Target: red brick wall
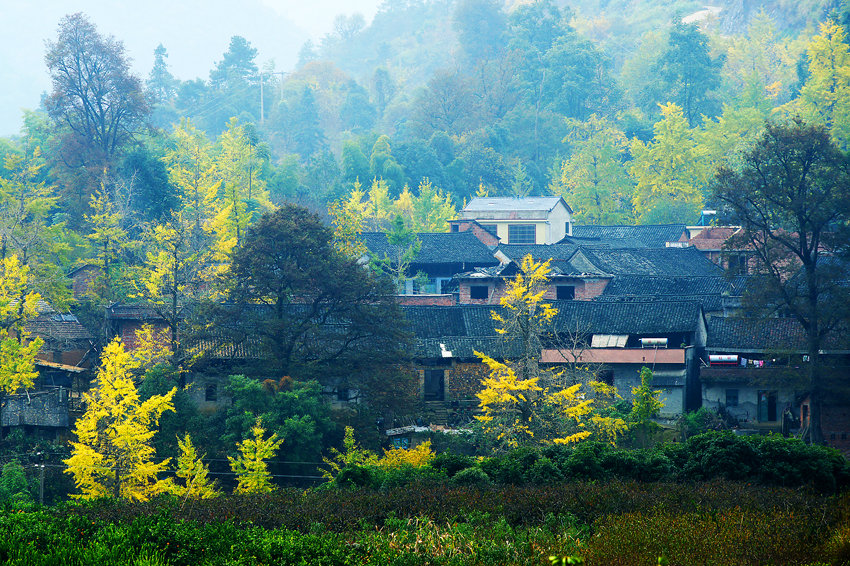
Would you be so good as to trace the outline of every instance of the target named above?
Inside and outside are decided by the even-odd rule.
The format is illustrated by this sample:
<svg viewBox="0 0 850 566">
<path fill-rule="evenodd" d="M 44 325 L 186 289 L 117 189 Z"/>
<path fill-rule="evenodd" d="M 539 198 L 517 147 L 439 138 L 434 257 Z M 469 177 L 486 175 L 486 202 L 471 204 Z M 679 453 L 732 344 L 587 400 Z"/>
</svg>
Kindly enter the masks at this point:
<svg viewBox="0 0 850 566">
<path fill-rule="evenodd" d="M 149 324 L 153 326 L 156 333 L 160 334 L 168 330 L 167 325 L 160 321 L 148 321 L 144 322 L 140 321 L 125 321 L 120 322 L 118 329 L 118 334 L 127 350 L 132 352 L 137 346 L 137 342 L 136 331 L 140 330 L 144 324 Z M 165 336 L 169 336 L 167 333 Z"/>
<path fill-rule="evenodd" d="M 475 236 L 483 243 L 488 246 L 495 246 L 499 244 L 499 239 L 491 234 L 491 233 L 483 229 L 480 225 L 473 221 L 456 220 L 450 222 L 453 226 L 457 226 L 457 231 L 459 232 L 472 231 Z"/>
<path fill-rule="evenodd" d="M 506 284 L 504 279 L 494 280 L 483 280 L 478 281 L 472 279 L 459 282 L 459 293 L 458 304 L 499 304 L 500 298 L 505 295 Z M 575 287 L 575 300 L 589 300 L 602 294 L 610 279 L 594 279 L 584 280 L 578 279 L 560 281 L 551 285 L 544 296 L 545 300 L 555 300 L 557 295 L 557 285 L 571 285 Z M 488 299 L 470 299 L 470 288 L 474 285 L 488 285 Z"/>
<path fill-rule="evenodd" d="M 478 281 L 474 280 L 461 281 L 459 284 L 459 293 L 458 304 L 479 304 L 483 305 L 492 304 L 499 304 L 500 299 L 505 293 L 505 287 L 504 280 L 494 280 L 482 280 Z M 488 286 L 488 299 L 470 299 L 470 286 Z"/>
</svg>

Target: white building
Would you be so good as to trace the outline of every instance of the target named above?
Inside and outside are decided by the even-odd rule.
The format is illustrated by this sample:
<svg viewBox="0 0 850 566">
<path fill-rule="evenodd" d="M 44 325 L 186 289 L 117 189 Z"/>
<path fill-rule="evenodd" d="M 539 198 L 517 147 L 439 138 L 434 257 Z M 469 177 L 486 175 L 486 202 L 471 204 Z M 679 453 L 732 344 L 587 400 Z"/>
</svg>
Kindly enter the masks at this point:
<svg viewBox="0 0 850 566">
<path fill-rule="evenodd" d="M 562 197 L 547 197 L 505 198 L 477 197 L 472 199 L 461 212 L 461 218 L 475 221 L 506 244 L 553 244 L 572 233 L 572 210 Z"/>
</svg>

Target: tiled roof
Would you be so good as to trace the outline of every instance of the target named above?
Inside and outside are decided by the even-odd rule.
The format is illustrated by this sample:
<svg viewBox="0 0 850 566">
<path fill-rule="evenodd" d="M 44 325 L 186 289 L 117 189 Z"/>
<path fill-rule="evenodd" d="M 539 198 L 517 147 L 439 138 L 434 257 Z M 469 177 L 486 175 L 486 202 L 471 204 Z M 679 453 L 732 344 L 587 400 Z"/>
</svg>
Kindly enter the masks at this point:
<svg viewBox="0 0 850 566">
<path fill-rule="evenodd" d="M 687 333 L 696 331 L 700 323 L 702 309 L 698 302 L 664 301 L 616 303 L 612 302 L 577 301 L 552 301 L 553 305 L 559 310 L 555 320 L 555 328 L 560 332 L 578 332 L 592 334 L 632 334 L 639 335 Z M 485 345 L 489 348 L 486 353 L 500 357 L 510 357 L 517 347 L 495 331 L 496 326 L 490 313 L 502 311 L 500 306 L 466 305 L 444 306 L 410 306 L 402 307 L 416 339 L 418 355 L 424 357 L 441 357 L 440 342 L 456 357 L 467 357 L 463 355 Z"/>
<path fill-rule="evenodd" d="M 497 250 L 516 263 L 521 264 L 522 258 L 529 254 L 537 261 L 545 261 L 550 260 L 550 265 L 553 275 L 578 275 L 582 272 L 575 268 L 569 261 L 579 248 L 570 244 L 499 244 Z"/>
<path fill-rule="evenodd" d="M 464 212 L 488 212 L 496 210 L 500 211 L 505 210 L 509 211 L 513 210 L 520 211 L 550 211 L 563 199 L 560 197 L 527 197 L 521 198 L 499 197 L 474 197 L 463 209 Z"/>
<path fill-rule="evenodd" d="M 671 224 L 669 225 L 623 225 L 607 226 L 585 225 L 573 225 L 572 232 L 572 237 L 586 239 L 591 238 L 601 242 L 608 241 L 617 241 L 618 247 L 635 247 L 639 248 L 650 247 L 664 248 L 667 242 L 674 242 L 679 241 L 683 234 L 687 232 L 685 224 Z"/>
<path fill-rule="evenodd" d="M 139 321 L 146 320 L 162 320 L 162 316 L 151 306 L 142 304 L 122 304 L 115 304 L 106 308 L 107 318 L 115 320 L 121 319 L 126 320 L 135 320 Z"/>
<path fill-rule="evenodd" d="M 663 334 L 692 332 L 697 330 L 701 316 L 700 304 L 696 302 L 682 301 L 638 301 L 621 303 L 593 301 L 556 301 L 552 303 L 559 309 L 556 325 L 560 331 L 577 331 L 598 334 Z"/>
<path fill-rule="evenodd" d="M 806 352 L 807 346 L 805 331 L 795 318 L 780 318 L 758 319 L 729 317 L 731 318 L 712 318 L 708 320 L 708 330 L 707 349 L 721 351 L 737 351 L 778 352 L 787 351 Z M 848 349 L 847 339 L 840 340 L 844 333 L 835 333 L 834 337 L 825 344 L 826 348 L 842 350 Z"/>
<path fill-rule="evenodd" d="M 87 349 L 91 344 L 92 336 L 74 315 L 58 313 L 51 308 L 47 312 L 43 312 L 27 324 L 27 330 L 44 340 L 47 348 L 54 349 L 68 348 L 73 349 Z"/>
<path fill-rule="evenodd" d="M 709 260 L 699 251 L 692 248 L 672 248 L 621 249 L 583 248 L 581 252 L 593 266 L 597 267 L 601 272 L 614 275 L 633 275 L 686 277 L 719 276 L 723 274 L 723 270 Z"/>
<path fill-rule="evenodd" d="M 726 241 L 735 233 L 741 229 L 734 227 L 707 227 L 692 238 L 688 242 L 699 250 L 721 250 Z"/>
<path fill-rule="evenodd" d="M 649 276 L 621 275 L 614 278 L 605 288 L 603 295 L 672 295 L 676 296 L 695 295 L 718 295 L 726 293 L 737 296 L 744 290 L 738 280 L 731 280 L 724 276 L 707 276 L 699 277 L 677 276 Z"/>
<path fill-rule="evenodd" d="M 465 263 L 480 266 L 495 265 L 499 263 L 491 250 L 476 237 L 470 230 L 466 232 L 427 233 L 417 234 L 421 244 L 420 251 L 414 259 L 412 264 L 450 264 Z M 395 247 L 387 243 L 387 234 L 380 232 L 362 233 L 361 237 L 369 252 L 379 257 L 387 256 L 392 257 L 397 254 Z"/>
<path fill-rule="evenodd" d="M 738 305 L 732 305 L 724 304 L 724 297 L 718 294 L 712 295 L 660 295 L 652 294 L 630 295 L 606 295 L 602 295 L 594 298 L 593 301 L 604 302 L 640 302 L 665 301 L 692 302 L 699 303 L 705 313 L 719 313 L 724 311 L 724 307 L 734 307 Z"/>
</svg>

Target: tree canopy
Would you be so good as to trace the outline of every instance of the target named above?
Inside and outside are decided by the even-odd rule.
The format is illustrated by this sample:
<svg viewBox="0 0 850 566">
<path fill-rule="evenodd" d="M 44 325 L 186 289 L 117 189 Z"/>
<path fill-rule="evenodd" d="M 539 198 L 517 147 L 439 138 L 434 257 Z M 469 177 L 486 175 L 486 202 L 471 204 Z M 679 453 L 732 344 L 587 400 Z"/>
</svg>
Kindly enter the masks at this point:
<svg viewBox="0 0 850 566">
<path fill-rule="evenodd" d="M 326 384 L 339 380 L 352 382 L 352 386 L 367 387 L 367 377 L 390 363 L 397 363 L 405 359 L 406 333 L 400 324 L 401 316 L 391 282 L 359 264 L 356 258 L 343 255 L 334 248 L 332 231 L 314 214 L 297 205 L 285 205 L 272 213 L 268 213 L 249 229 L 244 244 L 234 251 L 230 267 L 223 280 L 226 305 L 211 305 L 213 316 L 209 330 L 229 343 L 236 343 L 262 357 L 269 371 L 303 380 L 315 378 Z"/>
<path fill-rule="evenodd" d="M 728 243 L 736 249 L 745 249 L 751 253 L 750 267 L 758 280 L 747 296 L 751 310 L 764 316 L 789 315 L 795 318 L 805 330 L 810 363 L 806 366 L 809 376 L 808 388 L 813 396 L 812 420 L 814 441 L 821 442 L 820 407 L 826 394 L 821 356 L 828 337 L 845 331 L 849 319 L 850 289 L 847 284 L 846 254 L 850 248 L 850 238 L 847 229 L 850 218 L 850 160 L 836 146 L 825 127 L 809 125 L 797 119 L 785 122 L 769 123 L 757 144 L 744 155 L 738 167 L 724 166 L 718 170 L 714 183 L 715 196 L 729 209 L 732 221 L 740 223 L 743 229 Z"/>
</svg>

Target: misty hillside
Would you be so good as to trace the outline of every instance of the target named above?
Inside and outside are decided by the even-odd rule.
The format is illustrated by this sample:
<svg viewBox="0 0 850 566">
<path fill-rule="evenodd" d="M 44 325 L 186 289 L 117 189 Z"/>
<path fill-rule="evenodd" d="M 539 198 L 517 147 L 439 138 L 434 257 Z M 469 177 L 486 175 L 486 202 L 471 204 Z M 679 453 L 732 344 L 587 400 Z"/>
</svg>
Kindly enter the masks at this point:
<svg viewBox="0 0 850 566">
<path fill-rule="evenodd" d="M 106 168 L 132 179 L 136 202 L 156 194 L 175 195 L 178 190 L 165 171 L 178 136 L 197 130 L 211 150 L 222 151 L 225 138 L 241 131 L 251 152 L 250 169 L 273 202 L 296 201 L 322 211 L 337 199 L 372 198 L 369 190 L 380 184 L 388 199 L 419 198 L 421 184 L 432 187 L 456 208 L 474 195 L 563 195 L 583 223 L 693 222 L 703 207 L 712 205 L 709 184 L 717 167 L 730 162 L 761 131 L 766 119 L 794 115 L 830 125 L 837 140 L 845 139 L 843 105 L 820 108 L 831 60 L 842 66 L 840 50 L 846 50 L 847 7 L 835 1 L 780 2 L 729 0 L 710 6 L 695 1 L 629 0 L 523 1 L 479 0 L 410 0 L 384 3 L 371 22 L 358 13 L 340 13 L 323 39 L 291 47 L 292 70 L 268 65 L 268 53 L 294 39 L 284 21 L 273 18 L 227 38 L 210 25 L 197 52 L 212 62 L 207 73 L 187 80 L 172 65 L 186 47 L 163 45 L 151 53 L 153 69 L 137 79 L 146 103 L 138 107 L 140 121 L 154 129 L 133 128 L 109 154 Z M 72 224 L 81 224 L 95 180 L 82 178 L 66 152 L 72 150 L 65 107 L 50 104 L 64 93 L 55 90 L 42 111 L 28 114 L 22 135 L 6 145 L 39 144 L 45 156 L 47 178 L 76 201 Z M 99 155 L 90 168 L 103 172 L 104 156 Z M 220 53 L 210 53 L 211 45 L 225 46 Z M 351 198 L 357 183 L 365 193 Z M 92 33 L 107 33 L 94 23 Z M 261 14 L 258 4 L 249 13 Z"/>
</svg>

